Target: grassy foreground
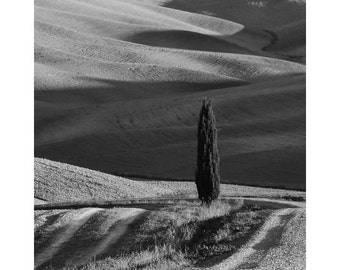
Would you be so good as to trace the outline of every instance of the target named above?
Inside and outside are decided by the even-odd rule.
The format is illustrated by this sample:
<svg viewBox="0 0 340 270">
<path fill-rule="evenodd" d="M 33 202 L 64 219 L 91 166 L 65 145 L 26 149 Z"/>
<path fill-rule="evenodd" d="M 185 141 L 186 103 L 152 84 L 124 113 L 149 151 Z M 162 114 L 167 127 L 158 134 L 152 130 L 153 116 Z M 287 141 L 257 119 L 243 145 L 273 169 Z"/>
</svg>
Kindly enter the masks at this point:
<svg viewBox="0 0 340 270">
<path fill-rule="evenodd" d="M 260 227 L 269 212 L 266 210 L 244 206 L 242 200 L 230 200 L 228 203 L 220 201 L 216 201 L 209 207 L 199 205 L 199 203 L 190 203 L 183 201 L 172 207 L 165 208 L 159 211 L 151 211 L 150 213 L 140 225 L 131 227 L 131 232 L 128 236 L 124 237 L 124 241 L 121 245 L 120 252 L 115 256 L 93 261 L 80 268 L 84 270 L 115 269 L 123 270 L 134 269 L 180 269 L 192 265 L 197 265 L 216 255 L 232 253 L 249 238 L 250 234 Z"/>
</svg>

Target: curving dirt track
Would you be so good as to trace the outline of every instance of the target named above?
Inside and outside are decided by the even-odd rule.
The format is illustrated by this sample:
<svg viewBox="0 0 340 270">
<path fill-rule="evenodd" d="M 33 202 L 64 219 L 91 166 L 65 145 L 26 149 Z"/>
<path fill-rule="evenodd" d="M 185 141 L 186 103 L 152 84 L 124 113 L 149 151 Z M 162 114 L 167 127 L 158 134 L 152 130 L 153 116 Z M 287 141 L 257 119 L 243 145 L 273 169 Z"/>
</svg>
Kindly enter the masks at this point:
<svg viewBox="0 0 340 270">
<path fill-rule="evenodd" d="M 206 269 L 213 270 L 220 270 L 218 269 L 229 270 L 262 269 L 305 269 L 305 251 L 305 209 L 302 208 L 298 209 L 284 208 L 273 212 L 262 227 L 252 238 L 248 243 L 230 257 L 214 265 L 214 259 L 208 262 Z"/>
<path fill-rule="evenodd" d="M 83 265 L 93 258 L 102 258 L 109 255 L 108 251 L 112 253 L 117 248 L 116 244 L 127 232 L 130 225 L 138 223 L 143 214 L 147 213 L 147 209 L 155 209 L 164 207 L 160 199 L 148 202 L 150 203 L 133 204 L 133 208 L 83 208 L 75 210 L 36 210 L 35 227 L 36 232 L 42 231 L 46 235 L 49 231 L 51 235 L 46 237 L 36 245 L 35 268 L 40 269 L 52 263 L 54 267 L 75 266 Z M 259 231 L 257 231 L 247 243 L 234 254 L 225 259 L 223 254 L 207 261 L 199 267 L 213 270 L 224 269 L 305 269 L 305 202 L 292 202 L 261 198 L 244 198 L 244 205 L 257 205 L 263 208 L 272 209 L 273 211 Z M 123 203 L 110 205 L 110 207 L 124 207 Z M 126 203 L 125 207 L 132 207 Z M 51 242 L 50 246 L 45 244 Z"/>
</svg>

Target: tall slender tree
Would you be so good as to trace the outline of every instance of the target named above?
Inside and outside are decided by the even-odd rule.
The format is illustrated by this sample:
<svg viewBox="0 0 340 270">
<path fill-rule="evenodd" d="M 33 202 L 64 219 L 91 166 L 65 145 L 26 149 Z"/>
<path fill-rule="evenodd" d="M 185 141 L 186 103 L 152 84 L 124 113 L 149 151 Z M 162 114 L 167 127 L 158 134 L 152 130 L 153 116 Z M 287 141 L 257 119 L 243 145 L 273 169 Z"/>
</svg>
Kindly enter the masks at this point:
<svg viewBox="0 0 340 270">
<path fill-rule="evenodd" d="M 199 117 L 197 137 L 197 164 L 195 176 L 195 180 L 198 192 L 199 199 L 204 203 L 210 205 L 212 201 L 218 198 L 220 191 L 219 162 L 219 158 L 217 146 L 217 133 L 216 122 L 212 107 L 212 101 L 206 98 L 203 102 Z"/>
</svg>

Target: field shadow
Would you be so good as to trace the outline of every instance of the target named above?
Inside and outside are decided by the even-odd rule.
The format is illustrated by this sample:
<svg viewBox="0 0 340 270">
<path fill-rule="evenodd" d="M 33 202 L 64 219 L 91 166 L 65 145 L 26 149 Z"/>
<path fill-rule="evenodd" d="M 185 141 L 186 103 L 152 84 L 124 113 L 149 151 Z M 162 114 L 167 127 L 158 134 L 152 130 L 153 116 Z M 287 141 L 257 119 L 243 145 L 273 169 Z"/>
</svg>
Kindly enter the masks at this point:
<svg viewBox="0 0 340 270">
<path fill-rule="evenodd" d="M 224 36 L 217 36 L 207 35 L 195 32 L 180 30 L 164 30 L 160 31 L 148 31 L 137 33 L 127 39 L 127 41 L 150 46 L 159 47 L 163 47 L 168 48 L 189 50 L 211 52 L 232 53 L 245 54 L 252 54 L 253 52 L 234 43 L 230 41 L 226 40 L 226 38 L 231 36 L 222 37 Z M 230 36 L 239 35 L 239 33 Z"/>
<path fill-rule="evenodd" d="M 176 95 L 176 94 L 195 93 L 203 91 L 239 86 L 249 84 L 249 82 L 238 80 L 228 79 L 218 82 L 214 81 L 202 82 L 172 81 L 149 82 L 145 81 L 123 81 L 99 78 L 91 78 L 91 81 L 99 85 L 104 85 L 101 87 L 97 86 L 93 87 L 68 87 L 40 89 L 35 90 L 34 97 L 35 101 L 52 103 L 79 104 L 97 104 L 115 101 L 123 101 L 139 99 L 153 98 Z M 81 76 L 80 80 L 89 80 L 86 78 Z"/>
</svg>

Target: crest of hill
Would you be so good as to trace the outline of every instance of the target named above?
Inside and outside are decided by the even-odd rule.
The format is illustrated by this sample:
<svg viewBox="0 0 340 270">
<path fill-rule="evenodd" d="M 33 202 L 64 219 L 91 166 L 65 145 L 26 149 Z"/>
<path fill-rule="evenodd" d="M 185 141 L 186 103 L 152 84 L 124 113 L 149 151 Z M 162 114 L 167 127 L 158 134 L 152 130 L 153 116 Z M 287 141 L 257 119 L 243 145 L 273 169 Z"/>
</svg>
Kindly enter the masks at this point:
<svg viewBox="0 0 340 270">
<path fill-rule="evenodd" d="M 151 182 L 136 181 L 91 170 L 63 163 L 56 162 L 44 159 L 35 158 L 35 178 L 34 182 L 35 188 L 35 197 L 53 202 L 64 201 L 101 200 L 132 198 L 167 195 L 177 195 L 180 191 L 184 192 L 189 189 L 192 183 L 184 183 L 179 188 L 174 187 L 170 188 L 171 183 L 160 181 Z"/>
</svg>

